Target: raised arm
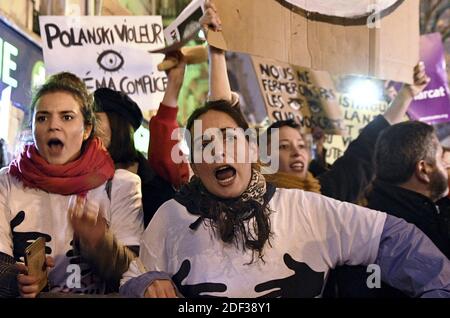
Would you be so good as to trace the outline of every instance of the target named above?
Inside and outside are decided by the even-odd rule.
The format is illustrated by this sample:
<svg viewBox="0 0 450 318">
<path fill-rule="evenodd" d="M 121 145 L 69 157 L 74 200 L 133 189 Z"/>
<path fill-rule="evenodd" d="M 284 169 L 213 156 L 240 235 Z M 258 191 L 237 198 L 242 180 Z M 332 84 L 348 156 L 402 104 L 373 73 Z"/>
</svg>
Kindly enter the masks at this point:
<svg viewBox="0 0 450 318">
<path fill-rule="evenodd" d="M 398 123 L 402 121 L 411 102 L 416 95 L 423 91 L 423 89 L 430 83 L 430 78 L 426 74 L 425 70 L 425 66 L 423 62 L 419 62 L 414 69 L 414 84 L 404 84 L 390 106 L 383 115 L 388 122 L 392 125 Z"/>
<path fill-rule="evenodd" d="M 175 56 L 179 61 L 177 65 L 167 71 L 168 82 L 164 97 L 156 115 L 150 121 L 150 140 L 148 153 L 149 155 L 149 162 L 153 170 L 161 177 L 177 188 L 189 180 L 189 169 L 186 162 L 177 163 L 170 157 L 175 146 L 179 150 L 179 139 L 172 140 L 172 132 L 179 127 L 176 119 L 178 110 L 178 97 L 182 86 L 186 63 L 181 54 Z"/>
<path fill-rule="evenodd" d="M 228 77 L 226 61 L 225 56 L 225 52 L 222 50 L 209 45 L 209 86 L 210 84 L 208 100 L 212 101 L 219 100 L 226 100 L 231 101 L 231 90 Z M 205 1 L 205 12 L 199 22 L 201 23 L 204 33 L 213 32 L 221 32 L 221 22 L 215 6 L 209 1 Z"/>
</svg>

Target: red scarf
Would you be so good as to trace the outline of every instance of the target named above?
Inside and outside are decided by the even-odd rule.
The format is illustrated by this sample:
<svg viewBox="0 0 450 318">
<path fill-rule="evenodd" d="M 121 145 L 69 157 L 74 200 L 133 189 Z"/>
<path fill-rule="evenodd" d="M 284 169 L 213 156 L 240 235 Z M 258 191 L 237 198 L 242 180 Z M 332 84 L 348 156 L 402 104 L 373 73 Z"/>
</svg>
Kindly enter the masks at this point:
<svg viewBox="0 0 450 318">
<path fill-rule="evenodd" d="M 115 169 L 113 161 L 98 138 L 94 138 L 86 144 L 86 148 L 79 158 L 64 165 L 57 165 L 49 164 L 38 152 L 34 144 L 26 146 L 24 150 L 17 159 L 12 162 L 9 167 L 9 173 L 18 179 L 27 187 L 40 189 L 49 192 L 64 195 L 79 194 L 84 195 L 90 190 L 95 188 L 101 185 L 113 177 Z"/>
</svg>

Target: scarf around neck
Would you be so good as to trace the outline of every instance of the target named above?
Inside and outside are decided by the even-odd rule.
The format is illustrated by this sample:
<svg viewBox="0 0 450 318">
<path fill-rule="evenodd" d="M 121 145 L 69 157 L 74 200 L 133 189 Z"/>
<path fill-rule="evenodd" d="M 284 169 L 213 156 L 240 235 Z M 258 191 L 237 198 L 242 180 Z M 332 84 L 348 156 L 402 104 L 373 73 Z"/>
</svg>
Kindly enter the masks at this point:
<svg viewBox="0 0 450 318">
<path fill-rule="evenodd" d="M 99 138 L 95 138 L 90 141 L 88 141 L 84 150 L 79 158 L 63 165 L 59 165 L 49 164 L 39 153 L 34 144 L 25 146 L 24 150 L 17 159 L 12 162 L 9 167 L 9 173 L 23 183 L 25 187 L 39 189 L 51 193 L 66 195 L 78 194 L 83 195 L 89 191 L 101 185 L 114 176 L 114 164 L 106 149 L 105 150 Z"/>
<path fill-rule="evenodd" d="M 264 175 L 267 181 L 273 184 L 278 188 L 297 189 L 301 189 L 305 191 L 313 192 L 317 193 L 321 193 L 321 187 L 319 181 L 308 171 L 306 175 L 306 178 L 302 179 L 301 178 L 291 174 L 283 172 L 276 172 L 278 173 Z"/>
<path fill-rule="evenodd" d="M 189 213 L 200 216 L 197 220 L 188 227 L 192 230 L 196 231 L 203 220 L 207 221 L 205 224 L 210 226 L 223 242 L 228 243 L 234 243 L 242 246 L 244 250 L 248 248 L 259 254 L 258 258 L 262 258 L 262 251 L 271 234 L 269 215 L 271 211 L 267 205 L 275 193 L 275 187 L 269 183 L 266 183 L 264 176 L 258 171 L 253 168 L 251 179 L 245 191 L 237 198 L 226 199 L 220 198 L 210 193 L 204 186 L 199 178 L 194 176 L 189 183 L 181 188 L 179 192 L 175 195 L 174 199 L 185 207 Z M 252 225 L 248 222 L 253 219 Z"/>
<path fill-rule="evenodd" d="M 204 186 L 201 181 L 197 176 L 193 176 L 190 182 L 181 188 L 179 192 L 175 196 L 175 200 L 186 207 L 189 213 L 196 215 L 200 215 L 205 218 L 212 218 L 207 211 L 213 206 L 223 206 L 223 208 L 231 210 L 240 204 L 248 202 L 255 202 L 261 205 L 270 201 L 275 191 L 275 187 L 271 184 L 267 183 L 263 175 L 258 171 L 253 168 L 251 178 L 249 184 L 244 192 L 237 198 L 224 199 L 210 193 Z M 236 211 L 242 218 L 242 215 L 250 211 Z"/>
</svg>

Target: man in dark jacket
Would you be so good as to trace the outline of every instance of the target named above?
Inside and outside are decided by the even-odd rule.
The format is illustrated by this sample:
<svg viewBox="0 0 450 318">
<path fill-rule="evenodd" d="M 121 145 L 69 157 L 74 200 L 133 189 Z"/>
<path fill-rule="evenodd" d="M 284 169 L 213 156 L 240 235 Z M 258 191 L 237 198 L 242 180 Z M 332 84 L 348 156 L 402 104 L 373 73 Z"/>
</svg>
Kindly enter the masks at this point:
<svg viewBox="0 0 450 318">
<path fill-rule="evenodd" d="M 376 177 L 371 191 L 368 196 L 368 208 L 383 211 L 412 223 L 424 232 L 446 256 L 450 258 L 450 226 L 448 212 L 444 207 L 446 203 L 436 204 L 440 200 L 448 195 L 448 176 L 447 169 L 450 168 L 450 164 L 443 160 L 443 149 L 439 142 L 432 126 L 419 122 L 412 121 L 394 125 L 385 130 L 378 139 L 375 151 L 375 169 Z M 386 285 L 382 285 L 382 288 L 368 289 L 366 282 L 370 273 L 366 273 L 366 268 L 356 267 L 347 267 L 339 270 L 339 295 L 343 297 L 390 297 L 403 296 L 400 292 Z"/>
</svg>

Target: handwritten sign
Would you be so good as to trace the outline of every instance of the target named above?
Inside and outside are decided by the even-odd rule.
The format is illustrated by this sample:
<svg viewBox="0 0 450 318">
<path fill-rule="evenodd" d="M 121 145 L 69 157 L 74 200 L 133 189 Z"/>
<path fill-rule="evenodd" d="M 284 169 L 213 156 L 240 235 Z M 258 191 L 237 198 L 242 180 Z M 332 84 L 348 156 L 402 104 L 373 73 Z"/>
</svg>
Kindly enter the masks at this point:
<svg viewBox="0 0 450 318">
<path fill-rule="evenodd" d="M 308 132 L 314 127 L 318 126 L 327 133 L 340 134 L 343 130 L 343 126 L 342 116 L 340 111 L 333 81 L 330 75 L 326 72 L 314 70 L 260 57 L 252 56 L 252 61 L 270 120 L 273 121 L 292 119 L 301 125 L 303 131 Z"/>
<path fill-rule="evenodd" d="M 157 65 L 165 57 L 161 54 L 152 54 L 148 52 L 165 46 L 161 16 L 93 17 L 89 16 L 75 17 L 53 16 L 41 16 L 40 25 L 43 42 L 45 67 L 48 75 L 63 71 L 68 71 L 74 73 L 84 80 L 89 89 L 93 91 L 101 87 L 106 87 L 128 94 L 142 109 L 145 118 L 149 119 L 150 110 L 158 108 L 167 84 L 167 78 L 164 72 L 157 71 Z"/>
<path fill-rule="evenodd" d="M 324 146 L 327 150 L 327 156 L 326 161 L 331 164 L 342 155 L 347 148 L 349 144 L 359 136 L 361 130 L 377 116 L 384 113 L 388 109 L 388 104 L 386 101 L 382 100 L 375 102 L 369 105 L 360 105 L 356 102 L 347 94 L 338 93 L 339 105 L 342 111 L 345 125 L 345 132 L 342 136 L 334 135 L 326 135 Z"/>
</svg>

